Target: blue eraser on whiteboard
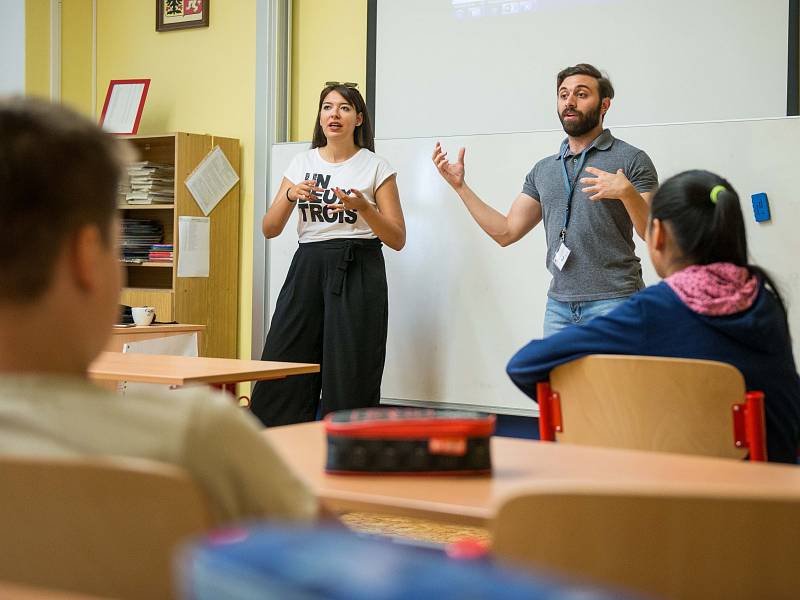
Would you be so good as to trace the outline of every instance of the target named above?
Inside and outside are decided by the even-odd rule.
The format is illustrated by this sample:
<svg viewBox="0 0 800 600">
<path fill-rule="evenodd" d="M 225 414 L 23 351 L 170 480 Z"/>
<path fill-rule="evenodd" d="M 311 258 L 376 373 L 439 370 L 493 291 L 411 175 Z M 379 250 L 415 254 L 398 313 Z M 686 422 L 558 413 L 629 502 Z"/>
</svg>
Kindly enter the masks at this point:
<svg viewBox="0 0 800 600">
<path fill-rule="evenodd" d="M 770 214 L 768 199 L 766 193 L 757 193 L 752 195 L 752 202 L 754 214 L 756 222 L 760 222 L 769 221 L 771 217 Z"/>
</svg>

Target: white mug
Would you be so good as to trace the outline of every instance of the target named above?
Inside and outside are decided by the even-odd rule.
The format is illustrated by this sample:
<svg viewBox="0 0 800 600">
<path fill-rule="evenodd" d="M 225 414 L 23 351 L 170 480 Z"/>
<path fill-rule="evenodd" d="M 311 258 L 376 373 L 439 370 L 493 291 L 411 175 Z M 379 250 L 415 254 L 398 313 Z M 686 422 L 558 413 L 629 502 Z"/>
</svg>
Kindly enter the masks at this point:
<svg viewBox="0 0 800 600">
<path fill-rule="evenodd" d="M 155 308 L 151 306 L 147 306 L 143 307 L 132 307 L 131 311 L 134 323 L 139 326 L 146 326 L 151 324 L 155 317 Z"/>
</svg>

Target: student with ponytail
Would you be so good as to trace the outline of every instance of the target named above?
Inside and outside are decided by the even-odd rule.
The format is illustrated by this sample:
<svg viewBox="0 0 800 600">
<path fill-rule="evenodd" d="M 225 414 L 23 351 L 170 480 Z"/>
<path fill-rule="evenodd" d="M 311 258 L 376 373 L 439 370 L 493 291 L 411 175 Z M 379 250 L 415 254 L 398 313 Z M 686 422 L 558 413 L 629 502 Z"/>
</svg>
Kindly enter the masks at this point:
<svg viewBox="0 0 800 600">
<path fill-rule="evenodd" d="M 795 366 L 785 305 L 771 277 L 760 267 L 749 264 L 744 221 L 737 193 L 727 180 L 707 171 L 686 171 L 667 180 L 656 193 L 651 204 L 646 238 L 651 261 L 663 281 L 638 293 L 609 314 L 580 327 L 570 327 L 548 339 L 531 341 L 512 358 L 506 371 L 521 390 L 534 399 L 536 383 L 548 378 L 551 368 L 589 354 L 626 354 L 707 359 L 730 363 L 742 372 L 748 389 L 764 391 L 769 461 L 794 463 L 800 438 L 800 381 Z"/>
</svg>

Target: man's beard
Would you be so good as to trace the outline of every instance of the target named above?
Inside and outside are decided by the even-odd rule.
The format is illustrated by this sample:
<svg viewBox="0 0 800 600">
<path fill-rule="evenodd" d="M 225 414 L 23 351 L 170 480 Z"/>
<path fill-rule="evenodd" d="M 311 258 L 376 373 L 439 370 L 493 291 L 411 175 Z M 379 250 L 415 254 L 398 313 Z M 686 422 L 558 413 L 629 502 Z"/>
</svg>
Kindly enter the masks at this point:
<svg viewBox="0 0 800 600">
<path fill-rule="evenodd" d="M 563 116 L 566 110 L 559 114 L 560 121 L 565 132 L 570 136 L 575 137 L 579 137 L 587 133 L 596 127 L 601 121 L 601 109 L 602 101 L 600 101 L 596 108 L 584 114 L 574 108 L 570 112 L 574 113 L 578 118 L 574 121 L 566 122 Z"/>
</svg>

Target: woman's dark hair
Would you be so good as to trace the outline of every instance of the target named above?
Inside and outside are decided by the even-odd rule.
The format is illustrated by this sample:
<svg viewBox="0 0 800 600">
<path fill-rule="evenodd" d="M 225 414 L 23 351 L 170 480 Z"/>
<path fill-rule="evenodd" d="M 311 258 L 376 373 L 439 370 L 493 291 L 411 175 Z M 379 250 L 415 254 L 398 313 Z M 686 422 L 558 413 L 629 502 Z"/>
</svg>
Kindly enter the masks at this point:
<svg viewBox="0 0 800 600">
<path fill-rule="evenodd" d="M 668 222 L 684 260 L 696 264 L 703 265 L 719 262 L 727 262 L 746 268 L 762 280 L 771 289 L 786 319 L 787 313 L 783 300 L 775 283 L 766 271 L 758 266 L 749 264 L 745 226 L 738 194 L 727 180 L 713 173 L 702 170 L 691 170 L 677 174 L 663 183 L 653 197 L 650 209 L 650 218 Z"/>
<path fill-rule="evenodd" d="M 340 84 L 326 86 L 320 93 L 318 107 L 311 148 L 323 147 L 328 144 L 319 121 L 319 117 L 323 103 L 328 94 L 334 91 L 338 92 L 346 101 L 352 105 L 357 113 L 362 115 L 362 123 L 354 129 L 354 141 L 357 146 L 374 152 L 374 135 L 368 111 L 363 97 L 356 88 Z"/>
</svg>

